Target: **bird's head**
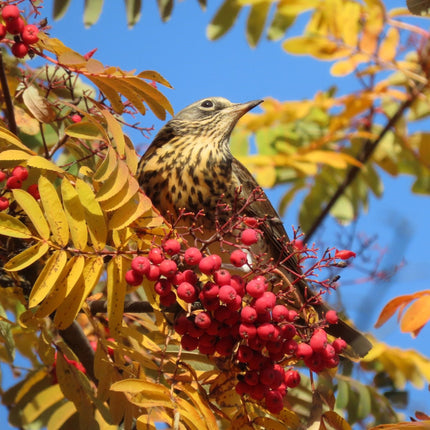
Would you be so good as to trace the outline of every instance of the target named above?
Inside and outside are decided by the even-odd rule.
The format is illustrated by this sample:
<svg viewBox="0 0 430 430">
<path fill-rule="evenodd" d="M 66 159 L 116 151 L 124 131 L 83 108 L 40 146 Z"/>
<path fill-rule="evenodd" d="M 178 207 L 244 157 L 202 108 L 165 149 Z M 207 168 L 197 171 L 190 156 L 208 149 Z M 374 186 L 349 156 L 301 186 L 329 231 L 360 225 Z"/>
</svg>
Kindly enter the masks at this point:
<svg viewBox="0 0 430 430">
<path fill-rule="evenodd" d="M 226 99 L 221 97 L 211 97 L 197 101 L 183 109 L 172 118 L 168 124 L 176 135 L 181 135 L 186 134 L 199 135 L 202 137 L 208 137 L 221 140 L 228 139 L 234 127 L 240 118 L 247 112 L 263 102 L 263 100 L 256 100 L 244 103 L 233 103 Z"/>
</svg>

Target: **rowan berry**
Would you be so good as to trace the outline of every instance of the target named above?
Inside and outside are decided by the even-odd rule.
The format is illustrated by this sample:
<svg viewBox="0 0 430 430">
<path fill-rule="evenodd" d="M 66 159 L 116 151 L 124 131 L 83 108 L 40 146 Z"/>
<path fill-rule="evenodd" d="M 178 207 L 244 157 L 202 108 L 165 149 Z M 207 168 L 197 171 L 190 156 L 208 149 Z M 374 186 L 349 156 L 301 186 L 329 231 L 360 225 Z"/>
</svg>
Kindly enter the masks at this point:
<svg viewBox="0 0 430 430">
<path fill-rule="evenodd" d="M 240 240 L 244 245 L 249 246 L 250 246 L 258 242 L 258 232 L 255 230 L 251 228 L 242 231 Z"/>
<path fill-rule="evenodd" d="M 193 303 L 196 299 L 196 291 L 195 287 L 191 284 L 187 282 L 183 282 L 178 286 L 177 293 L 179 298 L 183 300 L 187 303 Z"/>
<path fill-rule="evenodd" d="M 212 355 L 215 353 L 216 349 L 215 350 L 215 345 L 202 345 L 199 341 L 198 349 L 200 354 L 211 355 Z"/>
<path fill-rule="evenodd" d="M 283 343 L 283 347 L 282 350 L 284 354 L 288 355 L 292 355 L 296 353 L 298 345 L 296 341 L 292 339 L 290 339 Z"/>
<path fill-rule="evenodd" d="M 82 118 L 79 114 L 74 114 L 70 117 L 72 121 L 72 122 L 77 123 L 81 122 Z"/>
<path fill-rule="evenodd" d="M 14 176 L 11 176 L 7 179 L 6 183 L 6 187 L 9 189 L 18 189 L 22 187 L 22 181 L 18 178 Z"/>
<path fill-rule="evenodd" d="M 127 283 L 131 286 L 137 286 L 141 284 L 143 280 L 143 276 L 139 273 L 133 270 L 128 270 L 125 275 L 125 279 Z"/>
<path fill-rule="evenodd" d="M 5 180 L 7 176 L 5 172 L 1 171 L 0 172 L 0 182 L 4 181 Z"/>
<path fill-rule="evenodd" d="M 201 292 L 202 298 L 207 299 L 214 299 L 218 297 L 219 290 L 219 286 L 213 282 L 209 281 L 204 284 Z"/>
<path fill-rule="evenodd" d="M 16 166 L 12 171 L 12 176 L 14 176 L 21 180 L 21 181 L 25 181 L 28 177 L 28 171 L 25 167 L 21 166 Z"/>
<path fill-rule="evenodd" d="M 175 304 L 177 300 L 174 291 L 169 291 L 166 295 L 162 296 L 160 296 L 160 303 L 162 306 L 169 307 Z"/>
<path fill-rule="evenodd" d="M 19 34 L 23 31 L 25 24 L 24 20 L 20 17 L 17 18 L 13 20 L 6 21 L 6 26 L 7 32 L 14 35 L 18 35 Z"/>
<path fill-rule="evenodd" d="M 333 348 L 335 349 L 336 353 L 340 353 L 347 347 L 347 343 L 341 338 L 336 338 L 332 343 Z"/>
<path fill-rule="evenodd" d="M 298 316 L 298 313 L 294 310 L 289 310 L 288 313 L 288 319 L 287 317 L 288 322 L 292 322 L 296 320 Z"/>
<path fill-rule="evenodd" d="M 283 407 L 283 399 L 281 393 L 275 390 L 269 390 L 265 395 L 265 399 L 266 407 L 269 411 L 270 412 L 274 414 L 278 414 L 282 411 Z"/>
<path fill-rule="evenodd" d="M 231 280 L 231 274 L 225 269 L 221 269 L 217 271 L 216 271 L 213 276 L 214 276 L 214 281 L 220 286 L 229 285 Z"/>
<path fill-rule="evenodd" d="M 177 265 L 173 260 L 167 259 L 168 260 L 164 260 L 159 264 L 160 274 L 161 275 L 162 275 L 169 279 L 174 277 L 177 271 Z"/>
<path fill-rule="evenodd" d="M 155 283 L 154 288 L 155 292 L 160 296 L 167 296 L 171 291 L 171 283 L 166 279 L 160 279 Z"/>
<path fill-rule="evenodd" d="M 232 301 L 228 303 L 226 303 L 227 307 L 232 311 L 237 311 L 241 308 L 242 304 L 242 298 L 240 295 L 236 295 L 235 299 Z M 238 313 L 237 315 L 239 315 Z"/>
<path fill-rule="evenodd" d="M 338 320 L 338 316 L 336 311 L 334 310 L 328 310 L 325 315 L 326 321 L 330 324 L 337 324 Z"/>
<path fill-rule="evenodd" d="M 131 266 L 132 270 L 133 270 L 143 275 L 147 275 L 149 272 L 151 264 L 150 261 L 147 257 L 142 256 L 138 256 L 132 259 Z"/>
<path fill-rule="evenodd" d="M 312 335 L 309 343 L 313 351 L 315 351 L 319 352 L 325 349 L 325 348 L 327 344 L 327 335 L 325 331 L 323 330 L 316 330 L 313 335 Z"/>
<path fill-rule="evenodd" d="M 257 385 L 253 386 L 251 386 L 250 393 L 251 398 L 257 401 L 262 401 L 265 396 L 267 389 L 263 384 L 259 383 Z"/>
<path fill-rule="evenodd" d="M 296 327 L 294 325 L 290 324 L 285 324 L 280 327 L 281 335 L 282 338 L 286 340 L 289 340 L 293 338 L 297 333 Z"/>
<path fill-rule="evenodd" d="M 202 255 L 199 249 L 195 248 L 196 247 L 191 247 L 186 250 L 184 254 L 184 259 L 185 263 L 192 266 L 193 265 L 198 265 L 202 259 Z"/>
<path fill-rule="evenodd" d="M 272 340 L 276 340 L 276 330 L 274 325 L 270 323 L 262 323 L 257 329 L 257 333 L 259 338 L 265 341 Z"/>
<path fill-rule="evenodd" d="M 274 293 L 269 291 L 265 291 L 262 296 L 256 299 L 254 306 L 258 314 L 265 314 L 266 312 L 270 312 L 274 307 L 276 303 L 276 297 Z"/>
<path fill-rule="evenodd" d="M 228 337 L 223 337 L 217 341 L 215 348 L 216 352 L 222 356 L 227 356 L 231 354 L 232 353 L 235 342 L 235 340 L 230 336 L 226 336 Z"/>
<path fill-rule="evenodd" d="M 169 255 L 175 255 L 179 253 L 181 248 L 181 245 L 179 241 L 175 239 L 168 239 L 163 245 L 163 250 Z"/>
<path fill-rule="evenodd" d="M 200 336 L 204 334 L 204 329 L 201 328 L 196 325 L 191 320 L 188 329 L 188 334 L 193 337 L 195 338 L 199 338 Z"/>
<path fill-rule="evenodd" d="M 231 277 L 230 284 L 236 291 L 239 296 L 243 297 L 245 294 L 245 282 L 242 277 L 241 277 L 238 275 L 234 275 Z"/>
<path fill-rule="evenodd" d="M 204 333 L 199 339 L 199 347 L 200 345 L 209 346 L 215 346 L 216 342 L 217 342 L 217 338 L 215 335 L 211 335 L 207 333 Z"/>
<path fill-rule="evenodd" d="M 196 285 L 198 280 L 197 276 L 192 270 L 188 269 L 182 272 L 176 272 L 173 278 L 172 277 L 172 282 L 176 285 L 178 285 L 183 282 L 188 282 L 195 286 Z"/>
<path fill-rule="evenodd" d="M 206 312 L 201 312 L 195 316 L 195 324 L 199 327 L 203 329 L 207 329 L 211 324 L 211 319 L 210 315 Z"/>
<path fill-rule="evenodd" d="M 217 321 L 222 322 L 229 318 L 232 312 L 232 311 L 225 306 L 219 306 L 214 312 L 214 317 Z"/>
<path fill-rule="evenodd" d="M 7 22 L 16 20 L 20 15 L 20 11 L 18 7 L 15 5 L 5 5 L 2 10 L 1 15 L 2 13 L 2 18 Z"/>
<path fill-rule="evenodd" d="M 247 363 L 251 361 L 255 355 L 255 354 L 254 350 L 249 347 L 245 345 L 240 345 L 238 350 L 237 353 L 236 357 L 238 361 L 243 363 Z"/>
<path fill-rule="evenodd" d="M 288 370 L 285 374 L 284 379 L 285 383 L 289 388 L 293 388 L 297 387 L 300 383 L 301 378 L 299 372 L 298 372 L 294 370 Z"/>
<path fill-rule="evenodd" d="M 181 339 L 181 344 L 184 350 L 185 349 L 187 351 L 191 351 L 197 348 L 199 343 L 198 339 L 187 334 L 185 334 Z"/>
<path fill-rule="evenodd" d="M 275 389 L 283 382 L 284 378 L 284 374 L 282 370 L 282 367 L 281 369 L 277 368 L 274 367 L 276 366 L 272 366 L 264 368 L 260 374 L 260 381 L 263 385 L 267 386 L 272 389 Z"/>
<path fill-rule="evenodd" d="M 0 197 L 0 211 L 6 210 L 9 206 L 9 200 L 5 197 Z"/>
<path fill-rule="evenodd" d="M 246 339 L 250 339 L 256 337 L 257 333 L 257 329 L 255 325 L 243 323 L 239 325 L 239 334 L 241 338 Z"/>
<path fill-rule="evenodd" d="M 219 294 L 218 294 L 220 301 L 226 304 L 227 304 L 231 303 L 235 301 L 237 295 L 236 291 L 232 286 L 228 285 L 223 285 L 219 290 Z"/>
<path fill-rule="evenodd" d="M 241 311 L 241 321 L 246 324 L 250 324 L 254 323 L 257 319 L 257 312 L 254 307 L 248 305 L 248 306 L 243 307 Z"/>
<path fill-rule="evenodd" d="M 230 262 L 236 267 L 241 267 L 247 263 L 247 255 L 244 251 L 237 249 L 232 252 L 230 256 Z"/>
<path fill-rule="evenodd" d="M 309 358 L 313 355 L 313 351 L 312 347 L 308 344 L 304 343 L 301 343 L 297 345 L 297 348 L 295 354 L 298 359 L 305 359 Z"/>
<path fill-rule="evenodd" d="M 251 388 L 247 383 L 243 381 L 239 381 L 236 385 L 235 389 L 238 395 L 242 396 L 249 393 Z"/>
<path fill-rule="evenodd" d="M 253 386 L 258 384 L 259 382 L 259 372 L 254 370 L 247 372 L 244 377 L 244 380 L 248 385 Z"/>
<path fill-rule="evenodd" d="M 221 267 L 217 267 L 216 261 L 212 258 L 212 255 L 202 258 L 198 265 L 201 272 L 208 275 L 212 274 L 220 268 Z"/>
<path fill-rule="evenodd" d="M 181 316 L 177 317 L 174 323 L 174 328 L 176 332 L 180 335 L 183 335 L 187 333 L 191 323 L 185 315 L 179 315 Z"/>
<path fill-rule="evenodd" d="M 5 25 L 1 24 L 0 25 L 0 39 L 2 39 L 6 36 L 7 30 Z"/>
<path fill-rule="evenodd" d="M 149 260 L 154 264 L 159 264 L 164 260 L 164 256 L 162 251 L 161 249 L 156 247 L 157 248 L 153 248 L 149 251 L 148 256 Z"/>
<path fill-rule="evenodd" d="M 283 305 L 275 305 L 272 310 L 272 317 L 275 322 L 282 322 L 288 320 L 288 309 Z"/>
<path fill-rule="evenodd" d="M 258 276 L 253 279 L 247 283 L 246 287 L 246 291 L 251 297 L 258 298 L 262 296 L 265 291 L 267 291 L 268 285 L 267 287 L 266 279 L 262 276 Z"/>
<path fill-rule="evenodd" d="M 33 44 L 37 42 L 39 40 L 38 35 L 39 30 L 36 25 L 31 24 L 27 24 L 23 29 L 21 32 L 21 37 L 23 42 L 29 44 Z"/>
<path fill-rule="evenodd" d="M 160 271 L 159 267 L 153 264 L 151 264 L 148 272 L 146 275 L 147 279 L 151 281 L 157 281 L 160 276 Z"/>
<path fill-rule="evenodd" d="M 37 184 L 32 184 L 27 188 L 27 192 L 32 195 L 34 199 L 38 200 L 40 199 L 40 195 L 39 191 L 38 186 Z"/>
</svg>

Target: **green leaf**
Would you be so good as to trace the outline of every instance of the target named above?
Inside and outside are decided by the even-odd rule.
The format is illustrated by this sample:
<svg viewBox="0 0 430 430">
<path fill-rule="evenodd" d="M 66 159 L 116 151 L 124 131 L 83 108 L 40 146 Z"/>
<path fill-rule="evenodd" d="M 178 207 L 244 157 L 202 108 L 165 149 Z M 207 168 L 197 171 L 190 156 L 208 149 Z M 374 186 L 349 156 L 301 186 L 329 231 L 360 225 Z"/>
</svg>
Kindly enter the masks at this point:
<svg viewBox="0 0 430 430">
<path fill-rule="evenodd" d="M 286 15 L 277 11 L 276 11 L 272 21 L 267 31 L 267 35 L 269 40 L 276 41 L 282 38 L 287 31 L 294 23 L 296 19 L 296 15 Z"/>
<path fill-rule="evenodd" d="M 211 40 L 215 40 L 219 38 L 229 31 L 234 24 L 242 7 L 241 5 L 237 4 L 237 0 L 225 0 L 221 7 L 218 10 L 215 16 L 207 28 L 207 37 Z"/>
<path fill-rule="evenodd" d="M 141 12 L 142 2 L 141 0 L 125 0 L 128 27 L 131 28 L 138 22 L 141 16 Z"/>
<path fill-rule="evenodd" d="M 98 21 L 102 11 L 104 0 L 85 0 L 84 12 L 84 16 L 83 19 L 85 27 L 89 27 L 91 26 Z"/>
<path fill-rule="evenodd" d="M 359 398 L 357 412 L 357 417 L 359 420 L 367 418 L 370 415 L 371 411 L 371 401 L 372 399 L 368 387 L 362 384 L 358 384 L 356 387 L 358 390 Z"/>
<path fill-rule="evenodd" d="M 252 6 L 247 22 L 247 29 L 246 33 L 248 42 L 251 47 L 255 47 L 258 43 L 262 35 L 269 11 L 271 6 L 271 2 L 261 2 L 263 3 L 258 3 Z"/>
<path fill-rule="evenodd" d="M 53 11 L 53 16 L 54 20 L 58 20 L 62 18 L 66 12 L 70 4 L 71 0 L 54 0 Z"/>
<path fill-rule="evenodd" d="M 338 409 L 344 409 L 348 405 L 349 399 L 349 384 L 345 381 L 341 379 L 340 379 L 338 383 L 335 408 Z"/>
<path fill-rule="evenodd" d="M 164 22 L 168 20 L 170 18 L 173 8 L 174 3 L 173 0 L 157 0 L 159 10 L 160 14 L 161 17 Z"/>
</svg>

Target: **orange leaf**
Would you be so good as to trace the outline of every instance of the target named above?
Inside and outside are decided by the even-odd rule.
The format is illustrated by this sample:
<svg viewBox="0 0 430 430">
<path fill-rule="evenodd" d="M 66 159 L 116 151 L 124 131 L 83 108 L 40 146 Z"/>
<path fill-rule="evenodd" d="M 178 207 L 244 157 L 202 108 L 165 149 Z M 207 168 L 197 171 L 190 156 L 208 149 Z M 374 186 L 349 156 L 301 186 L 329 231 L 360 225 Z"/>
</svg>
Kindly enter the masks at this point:
<svg viewBox="0 0 430 430">
<path fill-rule="evenodd" d="M 413 303 L 405 313 L 400 324 L 400 328 L 402 332 L 410 332 L 419 329 L 429 321 L 430 317 L 430 293 L 421 297 Z"/>
<path fill-rule="evenodd" d="M 388 302 L 383 309 L 377 321 L 374 326 L 376 328 L 380 327 L 394 315 L 400 306 L 410 303 L 413 299 L 413 295 L 404 295 L 395 298 Z"/>
</svg>

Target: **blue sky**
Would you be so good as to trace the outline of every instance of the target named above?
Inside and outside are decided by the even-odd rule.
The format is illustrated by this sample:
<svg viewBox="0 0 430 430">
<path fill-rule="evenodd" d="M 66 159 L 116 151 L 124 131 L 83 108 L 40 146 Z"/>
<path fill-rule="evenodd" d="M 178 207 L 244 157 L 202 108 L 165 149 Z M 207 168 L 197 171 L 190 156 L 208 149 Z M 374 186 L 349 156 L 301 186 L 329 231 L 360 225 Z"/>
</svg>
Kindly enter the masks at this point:
<svg viewBox="0 0 430 430">
<path fill-rule="evenodd" d="M 83 54 L 97 47 L 95 58 L 106 64 L 118 66 L 126 70 L 156 70 L 169 80 L 175 89 L 163 91 L 177 111 L 194 101 L 209 96 L 223 96 L 237 103 L 267 97 L 287 100 L 311 98 L 317 90 L 325 90 L 333 84 L 348 90 L 353 80 L 334 78 L 329 73 L 329 63 L 319 63 L 307 57 L 292 57 L 285 54 L 280 44 L 263 40 L 255 50 L 248 47 L 245 36 L 245 18 L 243 14 L 232 31 L 217 42 L 209 42 L 205 35 L 207 25 L 214 14 L 218 1 L 209 0 L 208 11 L 202 12 L 196 0 L 177 1 L 170 21 L 162 24 L 154 1 L 144 1 L 142 18 L 132 30 L 127 29 L 123 2 L 107 0 L 99 23 L 89 29 L 84 29 L 82 21 L 83 3 L 75 0 L 64 18 L 57 22 L 49 21 L 53 27 L 50 35 L 60 38 L 66 45 Z M 388 249 L 382 265 L 388 267 L 403 257 L 407 264 L 391 282 L 344 286 L 341 292 L 350 314 L 362 329 L 370 331 L 383 341 L 406 348 L 414 348 L 430 356 L 429 327 L 425 328 L 416 340 L 405 334 L 401 334 L 394 319 L 376 331 L 371 329 L 384 304 L 392 297 L 428 288 L 427 283 L 430 273 L 428 253 L 430 234 L 428 224 L 430 209 L 429 197 L 412 195 L 410 191 L 412 183 L 410 178 L 391 178 L 384 174 L 385 192 L 381 199 L 371 199 L 369 213 L 362 216 L 355 228 L 369 236 L 377 235 L 379 244 Z M 327 246 L 336 241 L 340 231 L 333 221 L 325 224 L 323 235 L 314 237 L 317 242 L 320 237 Z M 426 391 L 414 395 L 410 413 L 417 409 L 426 410 L 430 396 Z M 293 205 L 284 219 L 287 228 L 297 224 L 297 205 Z M 142 125 L 159 129 L 163 124 L 152 115 L 140 118 Z M 281 187 L 270 192 L 269 197 L 276 204 L 285 189 Z M 51 18 L 52 0 L 45 0 L 47 17 Z M 406 5 L 403 0 L 386 2 L 392 7 Z M 150 144 L 143 137 L 135 136 L 135 144 Z M 353 279 L 355 271 L 341 273 L 344 279 Z"/>
</svg>

